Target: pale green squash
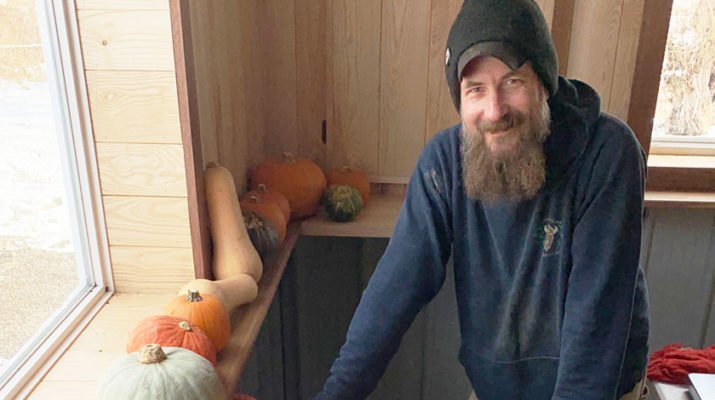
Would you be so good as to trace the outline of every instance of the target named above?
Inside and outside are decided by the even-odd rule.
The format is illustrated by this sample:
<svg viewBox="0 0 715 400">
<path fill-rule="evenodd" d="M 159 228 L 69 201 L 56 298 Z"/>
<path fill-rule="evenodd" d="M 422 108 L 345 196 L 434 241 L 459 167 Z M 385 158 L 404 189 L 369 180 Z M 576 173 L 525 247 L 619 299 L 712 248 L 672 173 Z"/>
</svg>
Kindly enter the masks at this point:
<svg viewBox="0 0 715 400">
<path fill-rule="evenodd" d="M 224 399 L 226 395 L 217 373 L 209 361 L 187 349 L 176 347 L 162 347 L 156 344 L 149 344 L 144 346 L 137 352 L 132 353 L 119 360 L 113 365 L 99 384 L 98 399 L 103 400 L 213 400 Z"/>
</svg>

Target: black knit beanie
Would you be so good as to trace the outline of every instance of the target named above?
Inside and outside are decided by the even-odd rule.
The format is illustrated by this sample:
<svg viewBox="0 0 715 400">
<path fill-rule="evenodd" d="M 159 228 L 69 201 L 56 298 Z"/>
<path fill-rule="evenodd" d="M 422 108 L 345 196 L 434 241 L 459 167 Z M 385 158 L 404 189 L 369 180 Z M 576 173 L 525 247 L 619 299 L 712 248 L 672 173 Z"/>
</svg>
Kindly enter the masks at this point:
<svg viewBox="0 0 715 400">
<path fill-rule="evenodd" d="M 534 70 L 551 96 L 558 90 L 558 62 L 553 42 L 545 18 L 534 0 L 465 0 L 452 26 L 447 40 L 446 61 L 446 73 L 447 81 L 457 112 L 460 108 L 460 85 L 462 70 L 471 60 L 480 55 L 488 55 L 498 58 L 515 71 L 526 61 L 530 61 Z"/>
</svg>

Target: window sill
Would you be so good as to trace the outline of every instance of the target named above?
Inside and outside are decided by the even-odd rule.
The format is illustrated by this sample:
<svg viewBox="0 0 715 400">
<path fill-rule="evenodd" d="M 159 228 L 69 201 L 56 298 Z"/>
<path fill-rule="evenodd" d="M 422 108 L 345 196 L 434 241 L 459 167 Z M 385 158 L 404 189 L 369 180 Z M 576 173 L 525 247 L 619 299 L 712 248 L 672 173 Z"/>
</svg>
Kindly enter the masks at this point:
<svg viewBox="0 0 715 400">
<path fill-rule="evenodd" d="M 696 208 L 715 208 L 715 157 L 711 156 L 691 155 L 667 155 L 651 154 L 648 160 L 648 172 L 645 203 L 647 207 Z"/>
</svg>

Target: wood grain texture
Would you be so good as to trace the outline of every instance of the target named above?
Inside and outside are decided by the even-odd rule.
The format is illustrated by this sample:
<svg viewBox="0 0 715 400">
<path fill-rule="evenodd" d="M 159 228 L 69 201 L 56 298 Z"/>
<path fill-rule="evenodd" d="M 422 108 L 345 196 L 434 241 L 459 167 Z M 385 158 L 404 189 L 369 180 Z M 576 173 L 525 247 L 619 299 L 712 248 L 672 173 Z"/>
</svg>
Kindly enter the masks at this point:
<svg viewBox="0 0 715 400">
<path fill-rule="evenodd" d="M 633 130 L 647 155 L 649 153 L 653 123 L 660 82 L 660 78 L 666 43 L 672 4 L 672 0 L 663 0 L 655 2 L 649 2 L 648 6 L 644 8 L 641 27 L 634 75 L 638 79 L 638 84 L 633 86 L 630 97 L 638 101 L 630 101 L 627 122 Z"/>
<path fill-rule="evenodd" d="M 187 282 L 195 278 L 192 248 L 169 248 L 129 246 L 112 246 L 110 248 L 115 289 L 117 293 L 140 293 L 144 294 L 163 293 L 174 295 Z"/>
<path fill-rule="evenodd" d="M 603 0 L 598 2 L 592 1 L 576 1 L 575 6 L 573 20 L 577 22 L 573 24 L 569 53 L 568 70 L 567 76 L 584 81 L 594 87 L 601 97 L 602 110 L 607 111 L 606 107 L 610 104 L 610 94 L 612 85 L 623 4 L 623 0 Z"/>
<path fill-rule="evenodd" d="M 259 29 L 259 39 L 254 45 L 256 50 L 261 51 L 263 77 L 262 88 L 265 92 L 263 114 L 265 123 L 264 132 L 264 150 L 265 156 L 273 156 L 280 155 L 284 152 L 291 152 L 295 154 L 298 150 L 297 120 L 296 51 L 296 13 L 294 1 L 258 1 Z"/>
<path fill-rule="evenodd" d="M 333 60 L 329 63 L 332 93 L 332 106 L 329 112 L 332 117 L 332 122 L 329 126 L 327 142 L 328 146 L 328 168 L 338 168 L 347 164 L 361 169 L 370 174 L 378 173 L 378 158 L 380 94 L 380 62 L 381 0 L 363 0 L 358 2 L 347 0 L 336 0 L 332 2 L 331 29 L 332 41 L 329 45 Z"/>
<path fill-rule="evenodd" d="M 424 115 L 426 111 L 427 95 L 429 44 L 430 38 L 429 24 L 431 11 L 431 0 L 395 0 L 383 2 L 382 17 L 380 100 L 380 132 L 378 174 L 382 176 L 409 176 L 424 145 L 425 132 L 426 128 Z"/>
<path fill-rule="evenodd" d="M 153 10 L 113 10 L 109 11 L 91 10 L 79 10 L 78 15 L 85 70 L 153 70 L 174 71 L 173 49 L 169 12 Z"/>
<path fill-rule="evenodd" d="M 94 134 L 96 142 L 153 143 L 181 143 L 180 126 L 177 98 L 176 78 L 174 72 L 128 71 L 86 71 L 87 82 Z"/>
<path fill-rule="evenodd" d="M 568 73 L 568 69 L 570 50 L 571 34 L 572 30 L 575 4 L 575 0 L 555 0 L 554 10 L 551 28 L 551 32 L 558 58 L 559 64 L 559 74 L 566 76 Z"/>
<path fill-rule="evenodd" d="M 326 37 L 327 9 L 327 0 L 295 0 L 296 55 L 297 125 L 297 152 L 299 156 L 313 160 L 323 168 L 326 168 L 326 146 L 322 139 L 322 124 L 327 119 L 326 112 L 326 93 L 329 89 L 326 83 L 327 43 Z"/>
<path fill-rule="evenodd" d="M 431 13 L 428 69 L 428 83 L 425 136 L 424 140 L 425 144 L 436 133 L 460 121 L 460 117 L 455 108 L 448 88 L 445 76 L 445 57 L 447 38 L 453 21 L 462 5 L 463 0 L 432 0 Z"/>
<path fill-rule="evenodd" d="M 182 145 L 109 143 L 96 143 L 97 154 L 102 190 L 103 195 L 133 195 L 183 197 L 187 196 L 187 185 L 184 164 L 184 154 Z"/>
<path fill-rule="evenodd" d="M 607 107 L 610 113 L 624 121 L 627 119 L 629 106 L 631 99 L 631 90 L 634 83 L 634 77 L 640 30 L 645 4 L 645 0 L 631 0 L 624 1 L 619 33 L 618 36 L 616 57 L 614 65 L 614 71 L 610 94 L 610 101 Z"/>
<path fill-rule="evenodd" d="M 195 74 L 195 65 L 191 34 L 191 20 L 188 0 L 170 0 L 170 11 L 175 62 L 177 93 L 180 113 L 181 133 L 186 175 L 187 199 L 194 268 L 194 277 L 208 279 L 213 277 L 211 268 L 212 262 L 212 255 L 210 244 L 209 224 L 203 171 L 202 148 L 198 106 L 197 85 Z"/>
<path fill-rule="evenodd" d="M 123 0 L 119 1 L 115 0 L 75 0 L 75 5 L 78 10 L 118 10 L 122 9 L 129 10 L 169 10 L 169 4 L 168 0 Z"/>
<path fill-rule="evenodd" d="M 238 191 L 243 192 L 246 186 L 246 174 L 250 167 L 264 159 L 264 141 L 266 129 L 265 109 L 263 99 L 267 92 L 263 82 L 265 70 L 273 67 L 264 62 L 261 48 L 262 40 L 259 30 L 259 12 L 257 2 L 216 1 L 212 2 L 190 2 L 191 35 L 200 128 L 203 162 L 204 167 L 210 161 L 217 162 L 229 169 L 235 178 Z"/>
<path fill-rule="evenodd" d="M 114 245 L 191 248 L 191 243 L 187 199 L 183 198 L 139 197 L 103 196 L 106 222 L 108 233 L 109 244 Z"/>
</svg>

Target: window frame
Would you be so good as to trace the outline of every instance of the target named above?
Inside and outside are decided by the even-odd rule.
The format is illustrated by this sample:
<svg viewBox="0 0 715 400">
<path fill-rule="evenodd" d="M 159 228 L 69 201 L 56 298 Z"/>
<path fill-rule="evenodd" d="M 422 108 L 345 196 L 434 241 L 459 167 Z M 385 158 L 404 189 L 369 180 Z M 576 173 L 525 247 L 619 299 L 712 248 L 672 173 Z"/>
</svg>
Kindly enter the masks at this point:
<svg viewBox="0 0 715 400">
<path fill-rule="evenodd" d="M 34 348 L 28 344 L 19 351 L 27 352 L 27 356 L 0 384 L 0 398 L 27 398 L 31 392 L 114 292 L 107 235 L 89 107 L 80 43 L 76 12 L 71 1 L 53 0 L 37 0 L 38 24 L 43 36 L 51 41 L 44 50 L 46 63 L 54 63 L 58 73 L 48 74 L 48 80 L 53 94 L 65 100 L 61 106 L 67 119 L 62 121 L 65 129 L 69 132 L 67 146 L 71 151 L 72 165 L 78 175 L 79 193 L 78 204 L 69 204 L 85 223 L 80 227 L 86 240 L 82 245 L 82 257 L 93 275 L 95 284 L 88 289 L 78 289 L 72 293 L 73 302 L 68 308 L 70 312 L 52 317 L 56 325 L 45 333 Z"/>
<path fill-rule="evenodd" d="M 711 207 L 715 206 L 715 157 L 703 157 L 714 154 L 706 148 L 701 151 L 686 151 L 677 148 L 684 146 L 672 146 L 670 151 L 660 148 L 651 148 L 653 124 L 670 21 L 673 0 L 644 3 L 643 17 L 641 25 L 634 75 L 639 84 L 632 84 L 631 99 L 628 112 L 627 122 L 633 130 L 645 151 L 648 160 L 647 199 L 650 193 L 652 199 L 649 205 L 660 206 L 680 206 Z M 701 199 L 692 203 L 687 200 L 679 201 L 666 200 L 674 193 L 695 194 Z M 709 196 L 709 201 L 702 201 Z M 671 194 L 665 196 L 659 194 Z"/>
</svg>

